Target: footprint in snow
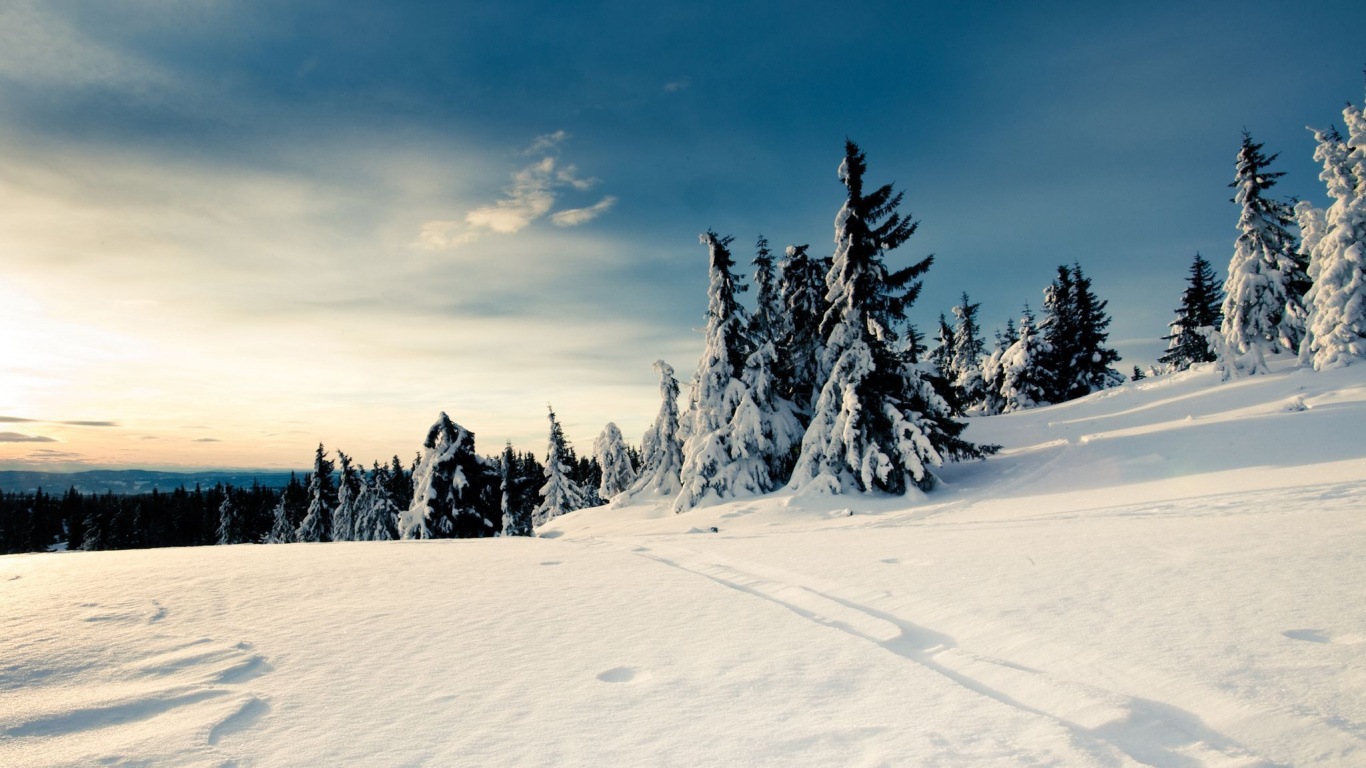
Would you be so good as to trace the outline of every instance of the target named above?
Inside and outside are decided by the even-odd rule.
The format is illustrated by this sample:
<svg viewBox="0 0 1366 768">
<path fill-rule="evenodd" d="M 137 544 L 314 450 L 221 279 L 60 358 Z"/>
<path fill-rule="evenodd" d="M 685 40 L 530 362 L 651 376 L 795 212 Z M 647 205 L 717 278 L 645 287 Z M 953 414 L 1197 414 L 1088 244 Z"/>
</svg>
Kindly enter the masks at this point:
<svg viewBox="0 0 1366 768">
<path fill-rule="evenodd" d="M 1322 644 L 1355 645 L 1364 641 L 1362 636 L 1353 634 L 1334 636 L 1323 630 L 1315 629 L 1299 629 L 1297 630 L 1289 630 L 1281 633 L 1286 637 L 1291 639 Z"/>
<path fill-rule="evenodd" d="M 651 678 L 648 673 L 643 673 L 632 667 L 617 667 L 597 674 L 597 678 L 601 681 L 609 683 L 623 683 L 642 682 Z"/>
</svg>

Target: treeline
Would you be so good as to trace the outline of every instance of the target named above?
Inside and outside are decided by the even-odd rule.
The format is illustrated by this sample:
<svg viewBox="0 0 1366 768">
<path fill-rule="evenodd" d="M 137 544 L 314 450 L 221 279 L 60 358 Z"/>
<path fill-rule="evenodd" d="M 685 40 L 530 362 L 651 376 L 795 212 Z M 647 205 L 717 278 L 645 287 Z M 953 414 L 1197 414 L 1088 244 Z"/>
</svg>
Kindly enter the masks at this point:
<svg viewBox="0 0 1366 768">
<path fill-rule="evenodd" d="M 493 457 L 478 454 L 473 434 L 441 413 L 409 468 L 397 459 L 365 469 L 345 454 L 318 447 L 311 472 L 280 491 L 219 487 L 131 497 L 33 494 L 0 495 L 0 551 L 40 551 L 60 542 L 83 549 L 221 543 L 415 539 L 527 535 L 559 516 L 588 506 L 653 498 L 681 513 L 698 506 L 784 488 L 792 492 L 901 494 L 935 487 L 935 469 L 950 461 L 982 458 L 999 448 L 964 440 L 965 416 L 1004 413 L 1078 398 L 1122 383 L 1117 352 L 1107 346 L 1110 316 L 1080 264 L 1061 265 L 1045 289 L 1038 317 L 1026 303 L 1018 321 L 1009 319 L 988 350 L 975 304 L 966 293 L 940 324 L 934 350 L 908 318 L 933 257 L 890 269 L 885 257 L 908 241 L 918 226 L 891 185 L 866 186 L 867 157 L 850 141 L 837 173 L 846 197 L 835 217 L 835 249 L 829 257 L 813 256 L 806 245 L 789 245 L 777 259 L 762 235 L 756 242 L 751 281 L 738 273 L 730 235 L 703 233 L 709 272 L 703 348 L 682 409 L 674 368 L 657 360 L 661 408 L 636 450 L 610 422 L 585 456 L 575 452 L 551 409 L 545 460 L 510 448 Z M 1317 371 L 1366 359 L 1366 116 L 1350 103 L 1343 113 L 1348 137 L 1333 129 L 1314 131 L 1331 206 L 1325 209 L 1268 194 L 1283 174 L 1270 170 L 1274 160 L 1245 131 L 1231 186 L 1241 215 L 1227 278 L 1220 285 L 1210 264 L 1196 254 L 1158 366 L 1132 372 L 1135 379 L 1211 363 L 1226 376 L 1266 373 L 1268 358 L 1283 355 Z M 739 300 L 753 287 L 752 308 Z"/>
</svg>

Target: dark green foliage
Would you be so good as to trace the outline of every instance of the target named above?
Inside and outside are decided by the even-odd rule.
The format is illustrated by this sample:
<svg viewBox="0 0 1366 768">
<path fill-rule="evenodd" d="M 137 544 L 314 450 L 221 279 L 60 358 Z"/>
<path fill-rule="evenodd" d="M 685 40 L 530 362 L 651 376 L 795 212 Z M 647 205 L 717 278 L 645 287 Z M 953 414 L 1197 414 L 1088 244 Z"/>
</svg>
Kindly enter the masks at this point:
<svg viewBox="0 0 1366 768">
<path fill-rule="evenodd" d="M 1184 370 L 1194 363 L 1214 362 L 1216 358 L 1209 346 L 1208 340 L 1198 329 L 1205 327 L 1219 328 L 1223 320 L 1222 305 L 1224 298 L 1222 289 L 1209 262 L 1205 260 L 1197 252 L 1191 267 L 1187 287 L 1183 293 L 1181 306 L 1176 310 L 1177 318 L 1169 325 L 1173 333 L 1162 338 L 1170 343 L 1167 351 L 1158 361 L 1171 366 L 1175 370 Z"/>
<path fill-rule="evenodd" d="M 1105 311 L 1108 302 L 1099 300 L 1091 289 L 1091 280 L 1085 276 L 1078 263 L 1070 268 L 1061 264 L 1057 269 L 1057 276 L 1045 293 L 1045 318 L 1039 326 L 1052 351 L 1045 356 L 1040 378 L 1050 402 L 1058 403 L 1084 396 L 1122 383 L 1125 377 L 1110 366 L 1120 359 L 1117 352 L 1105 346 L 1111 320 Z"/>
<path fill-rule="evenodd" d="M 775 348 L 781 350 L 774 375 L 778 382 L 778 394 L 792 402 L 800 414 L 809 415 L 823 381 L 820 376 L 821 357 L 824 341 L 819 326 L 828 308 L 825 298 L 825 276 L 831 265 L 831 258 L 816 259 L 807 255 L 808 245 L 789 246 L 785 257 L 778 264 L 778 282 L 781 304 L 786 316 L 785 334 Z"/>
</svg>

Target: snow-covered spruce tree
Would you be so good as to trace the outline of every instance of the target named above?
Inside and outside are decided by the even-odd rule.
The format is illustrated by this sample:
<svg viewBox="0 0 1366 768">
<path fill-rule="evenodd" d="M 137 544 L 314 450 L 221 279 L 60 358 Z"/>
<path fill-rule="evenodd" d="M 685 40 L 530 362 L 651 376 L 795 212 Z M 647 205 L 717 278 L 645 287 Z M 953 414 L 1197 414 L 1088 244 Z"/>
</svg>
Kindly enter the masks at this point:
<svg viewBox="0 0 1366 768">
<path fill-rule="evenodd" d="M 522 463 L 509 441 L 506 446 L 499 463 L 502 474 L 501 495 L 502 523 L 501 536 L 533 536 L 533 507 L 523 489 L 526 480 L 521 476 Z"/>
<path fill-rule="evenodd" d="M 321 542 L 330 540 L 330 526 L 332 510 L 336 507 L 336 492 L 332 481 L 333 463 L 327 459 L 324 446 L 320 443 L 316 451 L 314 467 L 308 483 L 308 505 L 307 512 L 295 535 L 295 540 L 301 542 Z"/>
<path fill-rule="evenodd" d="M 338 449 L 337 454 L 339 467 L 337 504 L 332 513 L 331 530 L 332 541 L 347 541 L 356 539 L 355 533 L 357 513 L 357 501 L 360 491 L 360 476 L 350 457 Z"/>
<path fill-rule="evenodd" d="M 355 539 L 359 541 L 384 541 L 397 539 L 397 520 L 403 509 L 396 503 L 392 493 L 392 481 L 389 468 L 375 462 L 368 476 L 361 478 L 361 489 L 356 500 Z"/>
<path fill-rule="evenodd" d="M 757 483 L 751 492 L 762 493 L 785 484 L 791 473 L 804 430 L 794 404 L 779 395 L 777 377 L 772 373 L 777 367 L 778 356 L 771 341 L 759 345 L 747 358 L 741 380 L 743 391 L 729 426 L 730 432 L 729 448 L 732 462 L 763 462 L 765 471 L 756 473 Z"/>
<path fill-rule="evenodd" d="M 272 511 L 273 519 L 272 526 L 266 538 L 266 543 L 288 543 L 294 541 L 295 527 L 290 523 L 287 496 L 283 491 Z"/>
<path fill-rule="evenodd" d="M 953 328 L 948 322 L 944 314 L 940 313 L 938 320 L 938 327 L 937 344 L 928 357 L 928 361 L 934 368 L 937 374 L 946 381 L 952 381 L 953 377 L 952 369 L 954 357 L 955 342 Z"/>
<path fill-rule="evenodd" d="M 1001 360 L 1000 413 L 1008 413 L 1049 403 L 1049 385 L 1053 376 L 1042 364 L 1051 357 L 1052 349 L 1048 338 L 1036 331 L 1034 317 L 1027 304 L 1019 324 L 1018 337 L 1003 354 Z"/>
<path fill-rule="evenodd" d="M 552 408 L 547 408 L 550 427 L 546 459 L 544 471 L 545 483 L 540 489 L 541 502 L 533 512 L 533 523 L 537 528 L 557 517 L 585 507 L 587 502 L 584 490 L 571 476 L 569 450 L 560 425 Z"/>
<path fill-rule="evenodd" d="M 759 235 L 756 246 L 756 256 L 751 263 L 754 267 L 753 280 L 755 288 L 755 309 L 749 320 L 748 336 L 756 346 L 766 342 L 779 345 L 787 335 L 787 318 L 784 312 L 774 262 L 767 239 Z"/>
<path fill-rule="evenodd" d="M 1162 338 L 1169 342 L 1168 350 L 1157 361 L 1172 371 L 1182 371 L 1197 363 L 1213 362 L 1215 357 L 1201 328 L 1218 328 L 1222 322 L 1222 309 L 1223 295 L 1210 264 L 1197 252 L 1191 267 L 1187 287 L 1183 293 L 1181 306 L 1176 310 L 1176 318 L 1168 325 L 1172 333 Z"/>
<path fill-rule="evenodd" d="M 782 350 L 786 362 L 782 367 L 784 374 L 779 394 L 791 401 L 800 414 L 809 415 L 823 381 L 820 370 L 824 341 L 820 328 L 826 309 L 824 278 L 830 267 L 829 258 L 815 259 L 808 255 L 808 245 L 788 246 L 778 268 L 779 292 L 786 319 L 786 334 L 775 347 Z"/>
<path fill-rule="evenodd" d="M 983 396 L 980 402 L 971 407 L 968 412 L 974 415 L 994 415 L 1002 412 L 1005 402 L 1002 395 L 1005 373 L 1003 361 L 1007 351 L 1019 338 L 1013 319 L 1008 319 L 1004 333 L 999 328 L 995 334 L 995 339 L 991 353 L 985 359 L 982 366 L 983 384 Z"/>
<path fill-rule="evenodd" d="M 932 256 L 892 273 L 885 268 L 884 254 L 902 245 L 914 232 L 917 224 L 897 211 L 902 198 L 889 184 L 864 194 L 865 155 L 849 140 L 838 174 L 846 189 L 846 201 L 835 219 L 835 250 L 826 280 L 829 307 L 821 325 L 826 339 L 822 369 L 827 372 L 788 488 L 836 493 L 853 490 L 904 493 L 912 486 L 928 489 L 935 481 L 931 469 L 951 458 L 981 457 L 984 451 L 959 437 L 965 425 L 952 420 L 948 404 L 935 392 L 919 368 L 909 362 L 914 353 L 901 340 L 897 331 L 922 285 L 916 280 L 930 267 Z"/>
<path fill-rule="evenodd" d="M 1324 165 L 1320 177 L 1327 185 L 1329 195 L 1335 202 L 1318 218 L 1308 211 L 1300 219 L 1305 241 L 1313 239 L 1311 268 L 1314 281 L 1307 300 L 1311 313 L 1308 332 L 1301 358 L 1319 370 L 1341 367 L 1366 358 L 1366 117 L 1360 108 L 1348 103 L 1343 114 L 1349 134 L 1347 143 L 1335 132 L 1315 131 L 1318 144 L 1314 157 Z"/>
<path fill-rule="evenodd" d="M 677 403 L 679 388 L 674 369 L 663 360 L 657 360 L 653 367 L 660 377 L 661 406 L 655 420 L 642 438 L 640 471 L 631 486 L 613 500 L 613 505 L 622 505 L 634 497 L 643 495 L 670 496 L 678 492 L 681 487 L 682 447 L 679 438 L 680 421 Z"/>
<path fill-rule="evenodd" d="M 953 331 L 953 348 L 949 380 L 958 398 L 962 410 L 968 410 L 985 400 L 985 382 L 982 371 L 982 359 L 985 349 L 978 318 L 980 303 L 971 303 L 966 290 L 961 295 L 959 304 L 951 309 L 955 319 Z"/>
<path fill-rule="evenodd" d="M 1263 195 L 1284 173 L 1268 171 L 1270 164 L 1278 155 L 1267 156 L 1262 153 L 1262 144 L 1253 143 L 1250 133 L 1245 131 L 1237 158 L 1235 180 L 1229 185 L 1236 190 L 1233 202 L 1241 207 L 1238 225 L 1239 232 L 1224 288 L 1223 321 L 1220 332 L 1240 359 L 1240 367 L 1253 374 L 1266 372 L 1266 355 L 1297 351 L 1304 332 L 1305 313 L 1302 302 L 1307 280 L 1305 265 L 1301 263 L 1295 239 L 1285 227 L 1293 223 L 1290 205 Z"/>
<path fill-rule="evenodd" d="M 731 236 L 722 237 L 710 230 L 698 238 L 708 248 L 710 277 L 703 353 L 693 378 L 689 409 L 685 413 L 681 433 L 685 436 L 681 474 L 682 488 L 674 504 L 674 512 L 683 512 L 696 506 L 709 496 L 722 499 L 740 492 L 759 493 L 768 490 L 767 463 L 760 458 L 732 460 L 730 424 L 741 402 L 748 394 L 740 378 L 752 347 L 746 333 L 747 318 L 736 297 L 747 289 L 733 273 L 734 262 L 729 251 Z"/>
<path fill-rule="evenodd" d="M 443 412 L 428 432 L 413 473 L 413 497 L 411 505 L 399 518 L 399 534 L 403 539 L 474 538 L 495 535 L 501 521 L 499 473 L 492 462 L 475 453 L 475 435 L 454 422 Z"/>
<path fill-rule="evenodd" d="M 219 523 L 217 531 L 217 544 L 222 545 L 237 544 L 243 541 L 242 534 L 243 522 L 241 513 L 233 499 L 232 489 L 229 485 L 225 490 L 222 502 L 218 505 Z"/>
<path fill-rule="evenodd" d="M 609 501 L 630 487 L 636 476 L 636 471 L 631 461 L 623 435 L 615 424 L 609 421 L 594 443 L 594 456 L 601 468 L 601 482 L 599 488 L 599 495 L 602 500 Z"/>
</svg>

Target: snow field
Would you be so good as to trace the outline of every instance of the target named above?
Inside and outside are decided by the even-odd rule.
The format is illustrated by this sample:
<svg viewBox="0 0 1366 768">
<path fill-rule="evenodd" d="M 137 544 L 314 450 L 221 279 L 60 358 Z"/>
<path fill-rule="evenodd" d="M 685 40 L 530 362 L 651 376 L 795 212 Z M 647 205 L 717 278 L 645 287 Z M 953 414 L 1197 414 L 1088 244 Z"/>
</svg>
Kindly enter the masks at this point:
<svg viewBox="0 0 1366 768">
<path fill-rule="evenodd" d="M 1000 457 L 945 468 L 942 487 L 927 495 L 895 498 L 769 495 L 671 514 L 670 499 L 577 511 L 552 521 L 537 539 L 360 542 L 6 556 L 0 562 L 0 765 L 775 765 L 1346 766 L 1366 764 L 1366 415 L 1366 377 L 1358 367 L 1308 374 L 1273 363 L 1273 374 L 1221 383 L 1208 369 L 1137 382 L 1062 405 L 972 420 L 968 439 L 1007 446 Z"/>
</svg>

